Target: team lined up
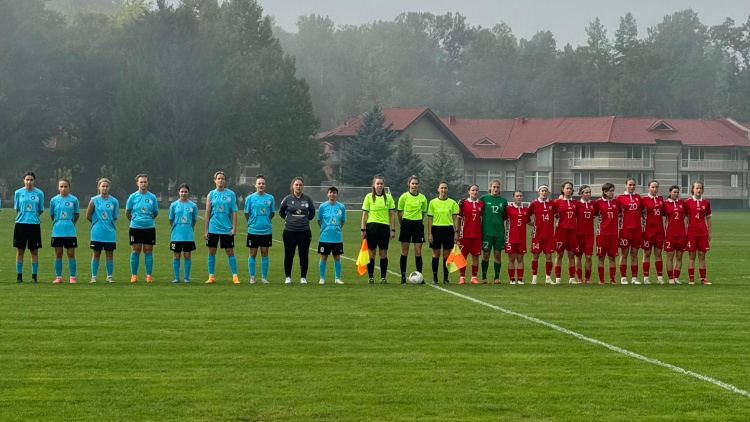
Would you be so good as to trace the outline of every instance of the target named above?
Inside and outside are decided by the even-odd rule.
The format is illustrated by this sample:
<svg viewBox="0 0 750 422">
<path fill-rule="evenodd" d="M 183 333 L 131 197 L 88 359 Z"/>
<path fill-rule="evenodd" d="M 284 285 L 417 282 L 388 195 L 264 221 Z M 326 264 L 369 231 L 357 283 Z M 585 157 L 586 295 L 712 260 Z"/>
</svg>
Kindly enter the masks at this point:
<svg viewBox="0 0 750 422">
<path fill-rule="evenodd" d="M 541 186 L 538 190 L 539 198 L 524 207 L 522 192 L 516 191 L 510 205 L 500 194 L 500 181 L 491 181 L 489 193 L 479 198 L 477 185 L 469 186 L 467 198 L 457 202 L 448 197 L 448 184 L 439 183 L 438 197 L 429 202 L 419 191 L 419 178 L 413 175 L 409 180 L 409 191 L 400 196 L 397 204 L 385 190 L 385 178 L 376 176 L 362 207 L 361 231 L 369 249 L 370 259 L 367 269 L 370 283 L 374 283 L 375 251 L 379 251 L 382 284 L 387 282 L 389 241 L 395 237 L 397 215 L 400 226 L 401 255 L 400 260 L 401 282 L 406 283 L 407 260 L 410 244 L 414 244 L 416 271 L 422 272 L 422 245 L 425 241 L 424 218 L 426 213 L 428 239 L 432 254 L 433 283 L 437 283 L 441 251 L 443 258 L 443 282 L 449 283 L 446 261 L 456 242 L 464 255 L 472 257 L 471 283 L 478 283 L 479 254 L 482 253 L 482 283 L 486 283 L 490 254 L 494 255 L 494 283 L 500 283 L 501 253 L 504 249 L 509 256 L 508 272 L 511 284 L 523 284 L 527 226 L 531 226 L 532 284 L 537 283 L 539 257 L 544 253 L 546 260 L 546 284 L 560 284 L 563 255 L 568 252 L 569 283 L 590 283 L 595 240 L 600 285 L 605 283 L 604 269 L 605 257 L 609 260 L 609 282 L 615 284 L 615 258 L 620 250 L 619 268 L 622 284 L 627 284 L 627 257 L 631 257 L 631 282 L 638 285 L 638 249 L 644 249 L 643 270 L 645 284 L 649 284 L 650 258 L 653 253 L 659 283 L 663 283 L 662 249 L 667 252 L 667 271 L 670 284 L 679 284 L 682 254 L 686 250 L 690 253 L 688 267 L 690 282 L 694 281 L 695 258 L 697 253 L 701 283 L 709 284 L 705 274 L 705 253 L 709 250 L 711 209 L 709 202 L 702 198 L 703 185 L 698 181 L 691 186 L 692 197 L 686 200 L 679 199 L 680 187 L 672 186 L 667 200 L 658 196 L 659 184 L 655 181 L 649 182 L 649 194 L 642 197 L 635 193 L 635 180 L 627 179 L 625 192 L 614 198 L 615 187 L 610 183 L 602 185 L 602 199 L 591 201 L 591 187 L 582 186 L 579 190 L 580 199 L 573 199 L 573 183 L 564 183 L 558 200 L 549 200 L 549 187 Z M 208 250 L 208 284 L 215 282 L 216 251 L 220 248 L 225 250 L 234 283 L 239 283 L 234 247 L 238 210 L 236 196 L 226 185 L 226 174 L 218 172 L 213 176 L 216 188 L 207 195 L 204 228 L 204 236 Z M 303 191 L 304 181 L 296 177 L 291 184 L 291 193 L 280 203 L 279 214 L 286 220 L 283 234 L 285 283 L 290 284 L 294 255 L 299 254 L 301 283 L 307 283 L 308 251 L 312 238 L 309 223 L 316 215 L 315 204 Z M 136 283 L 142 251 L 147 282 L 152 282 L 153 247 L 156 243 L 155 219 L 158 214 L 157 198 L 148 189 L 148 177 L 142 174 L 135 177 L 139 189 L 126 200 L 126 215 L 129 220 L 131 282 Z M 18 282 L 22 282 L 23 257 L 27 246 L 32 256 L 32 282 L 37 280 L 38 250 L 41 246 L 40 217 L 44 209 L 44 194 L 34 186 L 35 175 L 28 171 L 24 176 L 24 187 L 15 192 L 14 207 L 17 211 L 14 241 Z M 109 194 L 110 181 L 102 178 L 98 183 L 99 194 L 88 204 L 86 216 L 91 223 L 91 282 L 97 281 L 101 251 L 105 251 L 107 281 L 113 282 L 113 256 L 116 245 L 115 222 L 118 218 L 119 202 Z M 273 245 L 271 220 L 275 214 L 275 197 L 265 192 L 265 177 L 257 176 L 256 192 L 246 198 L 245 215 L 248 222 L 247 246 L 250 250 L 248 265 L 251 283 L 255 283 L 257 251 L 261 251 L 261 282 L 268 283 L 268 248 Z M 71 284 L 75 282 L 77 241 L 75 227 L 79 214 L 79 202 L 70 192 L 70 181 L 59 180 L 59 193 L 49 204 L 53 223 L 52 245 L 55 249 L 55 283 L 61 283 L 63 249 L 67 250 Z M 184 282 L 190 281 L 191 254 L 195 249 L 194 232 L 198 211 L 196 204 L 189 200 L 189 185 L 179 186 L 179 199 L 170 205 L 169 220 L 171 227 L 170 248 L 173 252 L 174 283 L 180 281 L 180 258 L 184 259 Z M 318 220 L 321 231 L 318 247 L 320 283 L 324 283 L 328 255 L 334 255 L 335 283 L 342 284 L 340 257 L 343 253 L 342 229 L 346 221 L 346 208 L 337 201 L 338 190 L 333 187 L 328 190 L 328 200 L 319 207 Z M 555 279 L 551 277 L 553 251 L 558 252 L 554 263 Z M 461 268 L 460 284 L 465 283 L 465 268 Z"/>
</svg>

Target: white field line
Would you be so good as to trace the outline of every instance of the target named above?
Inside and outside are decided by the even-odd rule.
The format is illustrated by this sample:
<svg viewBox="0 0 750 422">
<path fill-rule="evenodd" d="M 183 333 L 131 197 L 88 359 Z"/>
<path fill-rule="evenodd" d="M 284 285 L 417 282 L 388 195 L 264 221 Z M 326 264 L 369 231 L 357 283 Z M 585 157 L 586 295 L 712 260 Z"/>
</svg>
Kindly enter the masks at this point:
<svg viewBox="0 0 750 422">
<path fill-rule="evenodd" d="M 716 379 L 652 358 L 647 357 L 617 346 L 609 344 L 573 331 L 555 324 L 527 315 L 509 310 L 502 307 L 485 302 L 475 298 L 452 291 L 445 288 L 427 283 L 427 285 L 441 291 L 512 316 L 518 317 L 534 323 L 542 325 L 555 330 L 572 336 L 584 341 L 607 348 L 613 351 L 639 360 L 666 368 L 681 374 L 693 377 L 713 384 L 722 388 L 744 396 L 750 399 L 750 392 Z M 356 260 L 341 254 L 341 258 L 351 261 L 356 262 Z M 400 274 L 390 270 L 387 272 L 400 277 Z M 318 252 L 314 249 L 310 248 L 311 251 Z M 284 243 L 278 240 L 274 242 Z"/>
</svg>

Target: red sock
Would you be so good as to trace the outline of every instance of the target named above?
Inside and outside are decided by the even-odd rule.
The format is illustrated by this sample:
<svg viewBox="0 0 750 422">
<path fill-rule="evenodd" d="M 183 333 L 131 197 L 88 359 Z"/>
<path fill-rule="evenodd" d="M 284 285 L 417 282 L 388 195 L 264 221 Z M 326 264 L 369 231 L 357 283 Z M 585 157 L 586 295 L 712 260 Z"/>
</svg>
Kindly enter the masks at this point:
<svg viewBox="0 0 750 422">
<path fill-rule="evenodd" d="M 576 275 L 576 270 L 575 266 L 569 266 L 569 276 L 570 278 L 574 278 Z M 580 280 L 580 275 L 579 278 Z"/>
<path fill-rule="evenodd" d="M 554 267 L 555 273 L 556 278 L 560 278 L 561 276 L 561 266 L 556 266 Z"/>
<path fill-rule="evenodd" d="M 508 273 L 510 280 L 515 280 L 514 273 L 515 275 L 515 268 L 508 268 Z"/>
<path fill-rule="evenodd" d="M 576 273 L 577 277 L 579 280 L 582 279 L 583 272 L 582 269 L 576 269 Z M 590 270 L 587 271 L 587 272 L 589 275 L 590 278 Z"/>
<path fill-rule="evenodd" d="M 699 272 L 701 279 L 705 279 L 706 277 L 706 269 L 704 268 L 699 268 Z"/>
<path fill-rule="evenodd" d="M 459 269 L 460 277 L 465 277 L 466 271 L 466 266 L 463 267 Z"/>
<path fill-rule="evenodd" d="M 648 277 L 649 276 L 650 268 L 650 262 L 643 262 L 642 265 L 643 273 L 644 277 Z"/>
<path fill-rule="evenodd" d="M 547 261 L 546 264 L 546 274 L 547 276 L 551 275 L 551 274 L 553 263 L 549 261 Z"/>
<path fill-rule="evenodd" d="M 625 264 L 621 264 L 620 266 L 619 264 L 620 276 L 621 277 L 626 277 L 627 266 Z"/>
<path fill-rule="evenodd" d="M 694 272 L 695 272 L 694 268 L 688 268 L 689 281 L 690 280 L 694 280 Z"/>
<path fill-rule="evenodd" d="M 590 269 L 586 269 L 585 272 L 585 280 L 590 280 L 591 278 L 592 270 Z M 580 276 L 579 277 L 580 279 Z"/>
<path fill-rule="evenodd" d="M 679 269 L 674 269 L 673 272 L 674 278 L 679 278 L 681 274 L 681 268 Z"/>
<path fill-rule="evenodd" d="M 610 265 L 609 270 L 610 281 L 614 281 L 615 279 L 615 266 L 611 266 Z M 622 266 L 621 271 L 623 267 L 624 269 L 624 266 Z"/>
<path fill-rule="evenodd" d="M 473 261 L 471 272 L 472 270 L 472 277 L 477 277 L 478 271 L 478 259 L 477 259 Z"/>
<path fill-rule="evenodd" d="M 633 278 L 637 277 L 638 273 L 638 266 L 636 262 L 635 264 L 631 264 L 631 274 Z"/>
<path fill-rule="evenodd" d="M 532 260 L 531 264 L 532 268 L 532 275 L 537 275 L 538 271 L 538 261 L 536 260 Z"/>
<path fill-rule="evenodd" d="M 517 280 L 523 280 L 524 270 L 523 268 L 517 268 L 516 270 L 517 276 Z"/>
<path fill-rule="evenodd" d="M 655 264 L 657 275 L 658 276 L 663 276 L 663 261 L 656 261 Z"/>
<path fill-rule="evenodd" d="M 672 270 L 667 270 L 668 277 L 670 280 L 674 278 L 674 271 Z"/>
<path fill-rule="evenodd" d="M 602 283 L 603 282 L 605 281 L 605 273 L 603 265 L 602 267 L 598 267 L 598 271 L 599 279 Z"/>
</svg>

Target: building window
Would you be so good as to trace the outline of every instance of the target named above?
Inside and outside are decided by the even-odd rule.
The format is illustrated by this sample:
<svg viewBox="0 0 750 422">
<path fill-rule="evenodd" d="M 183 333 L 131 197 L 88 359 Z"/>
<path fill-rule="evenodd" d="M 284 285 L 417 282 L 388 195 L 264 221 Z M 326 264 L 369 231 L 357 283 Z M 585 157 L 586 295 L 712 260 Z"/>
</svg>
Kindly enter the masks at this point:
<svg viewBox="0 0 750 422">
<path fill-rule="evenodd" d="M 506 171 L 505 174 L 505 189 L 503 190 L 514 192 L 516 189 L 516 176 L 515 171 Z"/>
<path fill-rule="evenodd" d="M 730 179 L 730 186 L 733 188 L 740 188 L 744 189 L 747 185 L 746 174 L 742 173 L 744 174 L 731 174 Z"/>
<path fill-rule="evenodd" d="M 634 179 L 636 182 L 636 187 L 641 188 L 646 187 L 653 178 L 651 173 L 645 172 L 630 172 L 626 174 L 628 179 Z"/>
<path fill-rule="evenodd" d="M 574 172 L 573 185 L 574 183 L 574 190 L 576 190 L 582 185 L 592 185 L 594 182 L 594 174 L 590 172 Z"/>
<path fill-rule="evenodd" d="M 471 185 L 475 183 L 474 174 L 474 172 L 470 170 L 465 170 L 464 173 L 464 183 L 467 185 Z"/>
<path fill-rule="evenodd" d="M 574 146 L 574 158 L 579 159 L 585 159 L 594 158 L 594 146 Z"/>
<path fill-rule="evenodd" d="M 537 150 L 536 156 L 537 158 L 537 167 L 552 167 L 552 147 L 543 149 Z"/>
<path fill-rule="evenodd" d="M 684 147 L 682 151 L 682 160 L 699 161 L 703 161 L 705 158 L 704 151 L 704 147 Z"/>
<path fill-rule="evenodd" d="M 730 152 L 730 160 L 733 161 L 740 161 L 744 159 L 744 158 L 739 149 L 731 149 Z"/>
<path fill-rule="evenodd" d="M 704 174 L 688 173 L 682 173 L 681 176 L 681 195 L 692 195 L 691 191 L 692 183 L 696 181 L 704 183 Z"/>
<path fill-rule="evenodd" d="M 536 191 L 540 185 L 545 185 L 549 186 L 549 172 L 541 172 L 535 171 L 533 172 L 526 172 L 525 179 L 525 190 L 530 191 Z"/>
</svg>

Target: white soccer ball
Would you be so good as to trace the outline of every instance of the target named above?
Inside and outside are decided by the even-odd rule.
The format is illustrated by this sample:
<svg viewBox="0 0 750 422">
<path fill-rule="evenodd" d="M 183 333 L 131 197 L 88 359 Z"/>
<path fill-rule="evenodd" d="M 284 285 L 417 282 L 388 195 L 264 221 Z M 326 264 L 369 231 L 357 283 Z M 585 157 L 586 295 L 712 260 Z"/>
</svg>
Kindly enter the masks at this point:
<svg viewBox="0 0 750 422">
<path fill-rule="evenodd" d="M 421 273 L 417 271 L 414 271 L 409 274 L 408 279 L 412 284 L 421 284 L 424 278 L 423 277 L 422 273 Z"/>
</svg>

